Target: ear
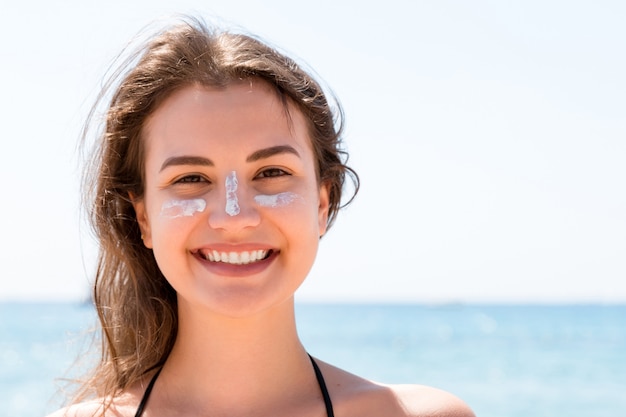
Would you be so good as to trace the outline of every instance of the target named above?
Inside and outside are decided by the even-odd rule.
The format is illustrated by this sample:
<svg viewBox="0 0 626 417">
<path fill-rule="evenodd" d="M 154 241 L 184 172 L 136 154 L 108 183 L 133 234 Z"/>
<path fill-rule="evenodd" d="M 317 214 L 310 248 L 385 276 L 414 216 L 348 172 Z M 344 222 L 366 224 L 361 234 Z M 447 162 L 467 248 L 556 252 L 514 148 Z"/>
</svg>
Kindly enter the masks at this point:
<svg viewBox="0 0 626 417">
<path fill-rule="evenodd" d="M 145 199 L 136 197 L 134 194 L 130 193 L 129 195 L 136 214 L 136 218 L 141 232 L 144 245 L 148 248 L 152 249 L 152 244 L 151 231 L 150 224 L 145 206 Z"/>
<path fill-rule="evenodd" d="M 329 213 L 329 204 L 330 187 L 328 183 L 324 183 L 320 186 L 319 197 L 318 219 L 319 227 L 319 236 L 322 237 L 326 233 L 327 229 L 327 224 Z"/>
</svg>

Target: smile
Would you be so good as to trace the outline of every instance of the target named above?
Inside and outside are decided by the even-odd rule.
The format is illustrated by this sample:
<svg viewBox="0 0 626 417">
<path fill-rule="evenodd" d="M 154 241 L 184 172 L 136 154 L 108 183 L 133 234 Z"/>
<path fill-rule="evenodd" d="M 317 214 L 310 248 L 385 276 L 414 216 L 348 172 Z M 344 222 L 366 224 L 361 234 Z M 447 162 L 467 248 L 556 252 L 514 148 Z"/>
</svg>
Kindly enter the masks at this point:
<svg viewBox="0 0 626 417">
<path fill-rule="evenodd" d="M 236 265 L 245 265 L 260 261 L 268 258 L 272 251 L 273 250 L 261 250 L 238 252 L 221 252 L 214 250 L 210 250 L 206 251 L 199 251 L 199 255 L 206 260 L 213 262 L 218 262 Z"/>
</svg>

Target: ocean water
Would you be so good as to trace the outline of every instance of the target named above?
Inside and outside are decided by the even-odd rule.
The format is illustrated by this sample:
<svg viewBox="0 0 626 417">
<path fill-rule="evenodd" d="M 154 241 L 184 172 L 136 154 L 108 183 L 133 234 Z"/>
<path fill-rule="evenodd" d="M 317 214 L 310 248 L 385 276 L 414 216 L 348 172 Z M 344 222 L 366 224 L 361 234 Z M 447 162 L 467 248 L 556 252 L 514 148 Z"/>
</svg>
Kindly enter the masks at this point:
<svg viewBox="0 0 626 417">
<path fill-rule="evenodd" d="M 606 416 L 626 417 L 626 305 L 586 306 L 498 306 L 458 305 L 436 306 L 412 305 L 342 305 L 302 304 L 297 307 L 300 336 L 312 355 L 363 376 L 382 382 L 427 384 L 451 391 L 468 402 L 479 417 Z M 85 357 L 77 362 L 77 355 L 90 345 L 90 337 L 84 335 L 95 323 L 91 307 L 75 304 L 0 303 L 0 416 L 42 416 L 57 408 L 64 399 L 60 378 L 75 376 L 84 365 Z"/>
</svg>

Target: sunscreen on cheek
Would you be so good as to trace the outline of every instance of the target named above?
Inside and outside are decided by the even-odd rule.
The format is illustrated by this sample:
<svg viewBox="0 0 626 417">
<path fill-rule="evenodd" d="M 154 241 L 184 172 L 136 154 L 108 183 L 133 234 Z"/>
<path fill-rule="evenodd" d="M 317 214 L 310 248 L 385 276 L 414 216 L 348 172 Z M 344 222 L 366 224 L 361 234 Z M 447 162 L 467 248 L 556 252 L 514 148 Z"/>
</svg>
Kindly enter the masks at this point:
<svg viewBox="0 0 626 417">
<path fill-rule="evenodd" d="M 284 192 L 279 194 L 269 195 L 258 195 L 254 197 L 254 201 L 260 206 L 273 208 L 282 207 L 289 205 L 297 201 L 305 201 L 302 197 L 295 193 L 291 192 Z"/>
<path fill-rule="evenodd" d="M 204 211 L 206 207 L 206 201 L 203 199 L 191 199 L 187 200 L 174 200 L 166 201 L 162 206 L 160 215 L 163 217 L 170 218 L 186 217 L 193 216 L 195 213 Z"/>
<path fill-rule="evenodd" d="M 225 184 L 226 196 L 226 201 L 225 212 L 230 216 L 237 216 L 240 212 L 240 208 L 238 204 L 238 200 L 236 192 L 237 191 L 238 183 L 236 172 L 232 171 L 226 178 Z"/>
</svg>

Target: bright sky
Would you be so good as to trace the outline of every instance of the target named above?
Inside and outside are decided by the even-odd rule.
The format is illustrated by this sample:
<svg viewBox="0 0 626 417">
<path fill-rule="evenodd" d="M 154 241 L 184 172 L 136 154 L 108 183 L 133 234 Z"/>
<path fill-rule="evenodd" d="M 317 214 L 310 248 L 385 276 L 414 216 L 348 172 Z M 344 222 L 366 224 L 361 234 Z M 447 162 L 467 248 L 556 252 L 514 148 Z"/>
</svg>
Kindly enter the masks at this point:
<svg viewBox="0 0 626 417">
<path fill-rule="evenodd" d="M 80 222 L 77 140 L 81 124 L 110 62 L 133 35 L 154 19 L 175 12 L 192 12 L 240 25 L 306 61 L 338 95 L 347 113 L 346 140 L 352 163 L 362 177 L 362 190 L 354 204 L 343 212 L 333 230 L 323 239 L 317 264 L 299 294 L 301 300 L 332 301 L 513 302 L 626 302 L 626 53 L 626 3 L 619 1 L 399 1 L 349 1 L 323 0 L 311 3 L 275 0 L 256 1 L 82 1 L 51 2 L 38 0 L 8 3 L 0 13 L 1 90 L 0 111 L 4 149 L 0 154 L 3 183 L 0 228 L 2 235 L 0 299 L 75 299 L 85 296 L 93 267 L 93 242 Z"/>
</svg>

